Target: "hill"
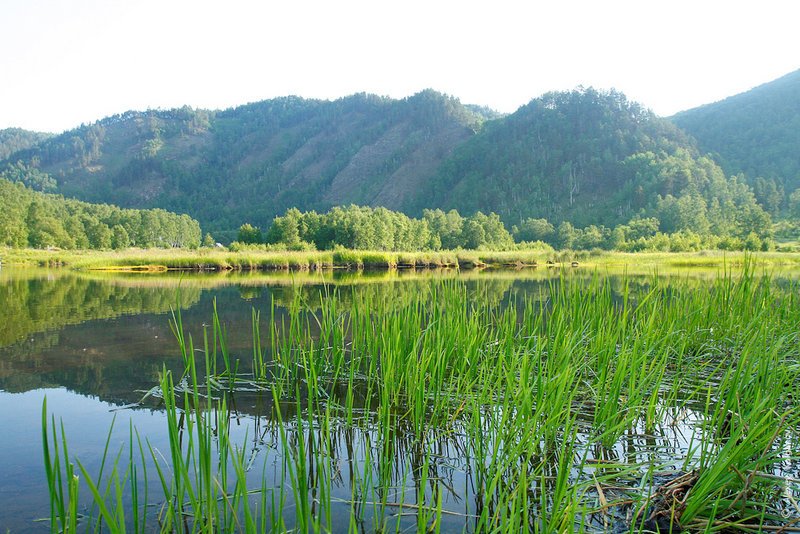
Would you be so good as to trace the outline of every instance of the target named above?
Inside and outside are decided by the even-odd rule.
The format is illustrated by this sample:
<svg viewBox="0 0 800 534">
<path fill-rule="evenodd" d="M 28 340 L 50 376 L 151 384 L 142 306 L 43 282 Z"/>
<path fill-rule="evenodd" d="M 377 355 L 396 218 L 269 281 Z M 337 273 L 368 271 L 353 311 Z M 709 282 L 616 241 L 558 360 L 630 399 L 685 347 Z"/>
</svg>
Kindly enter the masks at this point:
<svg viewBox="0 0 800 534">
<path fill-rule="evenodd" d="M 36 132 L 26 130 L 18 128 L 7 128 L 0 131 L 0 161 L 7 159 L 12 153 L 22 150 L 27 149 L 53 136 L 53 134 Z"/>
<path fill-rule="evenodd" d="M 428 209 L 455 209 L 466 215 L 495 212 L 508 227 L 543 219 L 554 225 L 601 226 L 600 233 L 634 219 L 655 218 L 655 229 L 664 232 L 688 231 L 745 237 L 751 232 L 767 235 L 770 219 L 756 203 L 751 189 L 739 179 L 726 176 L 713 160 L 700 155 L 693 139 L 669 122 L 619 93 L 580 88 L 573 91 L 548 93 L 504 117 L 483 108 L 464 106 L 457 100 L 429 90 L 400 101 L 361 93 L 332 102 L 285 97 L 219 111 L 184 109 L 123 113 L 45 140 L 0 162 L 0 172 L 12 181 L 92 202 L 110 202 L 124 207 L 157 208 L 190 214 L 216 237 L 233 239 L 237 227 L 246 222 L 265 228 L 288 208 L 322 211 L 341 205 L 381 206 L 419 217 Z"/>
<path fill-rule="evenodd" d="M 469 213 L 479 210 L 496 212 L 508 225 L 543 218 L 553 225 L 566 222 L 576 226 L 602 225 L 612 227 L 634 219 L 655 218 L 657 229 L 663 232 L 689 231 L 704 234 L 747 236 L 751 230 L 763 236 L 769 223 L 748 187 L 735 178 L 730 178 L 710 159 L 699 155 L 692 139 L 668 121 L 658 117 L 638 104 L 628 101 L 622 93 L 580 88 L 570 92 L 550 93 L 534 100 L 511 115 L 487 123 L 479 133 L 455 149 L 452 157 L 445 161 L 436 176 L 406 207 L 412 213 L 429 205 Z"/>
<path fill-rule="evenodd" d="M 543 95 L 510 115 L 487 123 L 480 133 L 457 148 L 423 192 L 414 199 L 415 203 L 405 207 L 423 209 L 427 201 L 446 210 L 452 208 L 468 213 L 480 210 L 497 212 L 504 220 L 513 222 L 533 216 L 558 222 L 566 220 L 579 224 L 608 224 L 627 218 L 644 206 L 644 202 L 631 200 L 635 171 L 626 162 L 627 158 L 643 152 L 673 154 L 679 149 L 685 149 L 692 158 L 697 156 L 690 139 L 671 124 L 657 117 L 638 104 L 630 102 L 619 92 L 602 92 L 589 88 Z M 640 196 L 647 197 L 655 193 L 675 193 L 671 188 L 656 191 L 644 191 Z"/>
<path fill-rule="evenodd" d="M 718 154 L 727 173 L 744 173 L 755 189 L 759 199 L 769 211 L 776 213 L 785 203 L 789 194 L 800 187 L 800 69 L 778 79 L 715 103 L 705 105 L 675 114 L 670 120 L 694 137 L 703 151 Z"/>
<path fill-rule="evenodd" d="M 164 111 L 126 112 L 59 135 L 12 155 L 0 169 L 25 168 L 54 177 L 59 193 L 92 202 L 109 202 L 125 207 L 160 208 L 193 214 L 211 232 L 239 227 L 244 220 L 266 227 L 274 216 L 295 205 L 307 209 L 323 209 L 342 204 L 367 204 L 398 208 L 406 197 L 430 178 L 453 147 L 472 136 L 488 112 L 468 109 L 453 98 L 431 91 L 425 91 L 401 101 L 361 94 L 329 102 L 288 96 L 217 112 L 186 108 Z"/>
</svg>

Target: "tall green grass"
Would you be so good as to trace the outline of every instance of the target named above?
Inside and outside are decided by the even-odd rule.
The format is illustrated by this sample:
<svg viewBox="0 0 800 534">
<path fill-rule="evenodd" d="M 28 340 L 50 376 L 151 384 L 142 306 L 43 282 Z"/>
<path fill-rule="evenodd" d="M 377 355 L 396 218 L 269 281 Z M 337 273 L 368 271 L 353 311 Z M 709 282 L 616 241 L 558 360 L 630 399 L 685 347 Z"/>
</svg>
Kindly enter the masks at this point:
<svg viewBox="0 0 800 534">
<path fill-rule="evenodd" d="M 467 269 L 477 267 L 514 267 L 568 265 L 616 265 L 676 267 L 720 267 L 733 264 L 740 265 L 754 261 L 767 266 L 785 265 L 793 267 L 800 264 L 800 254 L 792 252 L 762 252 L 758 253 L 710 251 L 669 253 L 628 253 L 604 251 L 547 251 L 538 249 L 506 251 L 464 250 L 414 251 L 377 251 L 338 249 L 334 251 L 302 251 L 250 250 L 230 251 L 226 249 L 129 249 L 117 251 L 92 251 L 17 249 L 0 248 L 4 263 L 61 266 L 90 270 L 123 271 L 127 270 L 158 271 L 169 270 L 232 271 L 304 271 L 337 268 L 362 269 L 387 269 L 417 267 L 459 267 Z"/>
<path fill-rule="evenodd" d="M 159 530 L 163 532 L 438 531 L 443 528 L 476 532 L 552 532 L 638 528 L 660 517 L 698 531 L 749 530 L 784 524 L 794 483 L 783 470 L 797 457 L 798 403 L 798 287 L 783 287 L 746 265 L 742 273 L 724 273 L 706 285 L 663 285 L 656 274 L 647 288 L 633 292 L 625 282 L 618 291 L 601 274 L 589 279 L 555 279 L 537 295 L 527 295 L 504 305 L 472 298 L 459 280 L 438 281 L 402 307 L 363 293 L 343 308 L 335 289 L 324 288 L 320 307 L 308 305 L 299 291 L 286 314 L 275 309 L 254 311 L 252 354 L 231 354 L 216 308 L 199 353 L 176 312 L 172 325 L 187 370 L 177 381 L 165 370 L 157 390 L 163 401 L 171 447 L 164 459 L 131 429 L 128 456 L 116 455 L 108 471 L 93 478 L 80 468 L 97 512 L 85 521 L 113 532 Z M 43 443 L 54 531 L 74 532 L 79 485 L 63 429 L 47 419 L 43 406 Z M 253 428 L 280 461 L 256 466 L 252 452 L 229 436 L 233 407 L 256 399 L 263 409 Z M 666 468 L 690 472 L 679 499 L 658 494 L 657 479 Z M 147 502 L 159 502 L 157 513 L 147 515 Z"/>
</svg>

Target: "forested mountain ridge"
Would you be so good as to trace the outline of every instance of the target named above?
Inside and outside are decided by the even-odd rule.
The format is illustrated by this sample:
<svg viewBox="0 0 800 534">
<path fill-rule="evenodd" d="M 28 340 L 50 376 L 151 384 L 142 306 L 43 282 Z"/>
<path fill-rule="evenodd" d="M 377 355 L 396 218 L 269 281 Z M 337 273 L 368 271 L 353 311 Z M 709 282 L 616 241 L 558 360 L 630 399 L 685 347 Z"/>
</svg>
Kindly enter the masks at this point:
<svg viewBox="0 0 800 534">
<path fill-rule="evenodd" d="M 778 79 L 720 101 L 681 112 L 669 118 L 677 125 L 695 138 L 700 148 L 705 152 L 715 153 L 726 172 L 730 174 L 745 173 L 748 181 L 754 188 L 759 201 L 773 214 L 785 206 L 790 194 L 800 187 L 800 69 Z"/>
<path fill-rule="evenodd" d="M 127 112 L 67 132 L 11 155 L 0 167 L 8 179 L 91 202 L 108 202 L 125 207 L 160 208 L 193 214 L 211 232 L 237 228 L 244 220 L 267 227 L 273 217 L 296 205 L 306 209 L 326 209 L 339 204 L 369 204 L 396 208 L 430 177 L 455 146 L 474 134 L 490 111 L 462 106 L 457 100 L 429 90 L 400 101 L 361 93 L 331 102 L 289 96 L 215 112 L 185 108 L 163 111 Z M 58 188 L 37 187 L 42 173 L 55 179 Z"/>
<path fill-rule="evenodd" d="M 537 98 L 510 115 L 487 123 L 479 134 L 459 146 L 441 168 L 437 176 L 408 208 L 424 209 L 432 204 L 443 209 L 456 209 L 465 214 L 479 210 L 496 212 L 506 221 L 515 222 L 528 217 L 542 217 L 557 223 L 566 220 L 576 224 L 610 224 L 628 219 L 657 194 L 676 194 L 675 188 L 665 187 L 639 191 L 635 170 L 626 160 L 638 154 L 671 155 L 682 149 L 692 160 L 698 156 L 691 139 L 671 124 L 615 91 L 607 92 L 581 88 L 573 91 L 549 93 Z"/>
<path fill-rule="evenodd" d="M 617 92 L 580 88 L 572 91 L 547 93 L 505 117 L 484 108 L 463 105 L 457 100 L 429 89 L 401 101 L 362 93 L 330 102 L 287 96 L 220 111 L 181 109 L 123 113 L 44 140 L 0 162 L 0 176 L 27 186 L 93 202 L 107 202 L 125 207 L 160 208 L 191 215 L 216 237 L 229 242 L 244 222 L 266 229 L 289 208 L 322 212 L 341 205 L 382 206 L 421 218 L 427 209 L 457 210 L 464 215 L 496 213 L 507 227 L 517 226 L 519 239 L 539 240 L 562 224 L 591 228 L 584 245 L 608 240 L 613 227 L 647 219 L 648 232 L 689 232 L 744 239 L 751 233 L 763 238 L 770 234 L 771 222 L 744 176 L 727 176 L 711 157 L 703 156 L 694 139 L 673 124 Z M 570 246 L 570 227 L 564 227 L 558 246 Z"/>
<path fill-rule="evenodd" d="M 761 237 L 769 234 L 770 218 L 757 204 L 750 188 L 736 177 L 726 176 L 716 162 L 699 154 L 692 139 L 669 122 L 615 91 L 608 92 L 579 88 L 573 91 L 544 94 L 509 116 L 487 122 L 478 134 L 459 146 L 407 210 L 417 214 L 427 204 L 468 214 L 477 210 L 496 212 L 507 225 L 518 225 L 517 238 L 526 240 L 553 239 L 556 225 L 564 236 L 571 234 L 570 226 L 585 227 L 596 236 L 583 245 L 609 238 L 610 228 L 646 219 L 653 230 L 665 233 L 687 232 L 744 238 L 752 232 Z M 569 239 L 556 240 L 561 246 L 572 246 Z M 541 227 L 552 228 L 542 234 Z"/>
<path fill-rule="evenodd" d="M 48 138 L 53 137 L 53 134 L 30 131 L 19 128 L 7 128 L 0 131 L 0 161 L 4 160 L 15 152 L 29 148 Z"/>
</svg>

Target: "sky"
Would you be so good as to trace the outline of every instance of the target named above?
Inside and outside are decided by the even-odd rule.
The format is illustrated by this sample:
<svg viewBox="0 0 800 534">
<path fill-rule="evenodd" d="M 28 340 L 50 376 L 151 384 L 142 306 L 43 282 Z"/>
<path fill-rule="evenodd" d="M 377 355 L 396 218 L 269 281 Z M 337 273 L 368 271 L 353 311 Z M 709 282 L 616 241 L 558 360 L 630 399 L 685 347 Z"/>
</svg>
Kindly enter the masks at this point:
<svg viewBox="0 0 800 534">
<path fill-rule="evenodd" d="M 0 128 L 15 127 L 57 133 L 122 111 L 182 107 L 221 109 L 285 95 L 332 99 L 363 91 L 402 99 L 428 87 L 458 98 L 462 103 L 483 105 L 509 113 L 547 91 L 572 89 L 580 85 L 619 90 L 663 117 L 742 92 L 800 68 L 800 34 L 796 29 L 800 6 L 796 0 L 725 1 L 709 0 L 615 0 L 485 1 L 217 0 L 0 0 Z"/>
</svg>

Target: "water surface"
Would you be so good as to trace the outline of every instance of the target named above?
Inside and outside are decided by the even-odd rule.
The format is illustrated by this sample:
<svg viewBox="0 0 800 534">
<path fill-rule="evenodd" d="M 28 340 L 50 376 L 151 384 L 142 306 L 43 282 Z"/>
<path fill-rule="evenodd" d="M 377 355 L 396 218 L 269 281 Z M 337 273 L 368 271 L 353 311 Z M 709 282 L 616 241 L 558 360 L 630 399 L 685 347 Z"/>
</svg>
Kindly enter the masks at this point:
<svg viewBox="0 0 800 534">
<path fill-rule="evenodd" d="M 0 441 L 0 530 L 16 532 L 48 532 L 48 522 L 36 521 L 49 515 L 41 448 L 41 421 L 43 400 L 57 421 L 62 420 L 70 446 L 70 455 L 78 456 L 90 472 L 99 468 L 100 459 L 112 420 L 117 419 L 110 449 L 115 451 L 127 441 L 130 423 L 156 447 L 167 449 L 163 413 L 154 403 L 123 409 L 137 402 L 156 384 L 163 369 L 181 370 L 183 365 L 170 324 L 173 312 L 179 310 L 187 331 L 196 340 L 201 340 L 216 303 L 232 355 L 242 360 L 244 368 L 252 358 L 252 310 L 261 313 L 262 323 L 273 311 L 279 319 L 288 305 L 300 298 L 313 308 L 325 294 L 336 291 L 345 305 L 358 293 L 403 306 L 411 297 L 429 292 L 433 281 L 458 277 L 466 282 L 472 300 L 510 306 L 531 298 L 546 301 L 548 292 L 562 283 L 598 275 L 591 269 L 544 269 L 458 272 L 453 271 L 366 273 L 139 274 L 115 275 L 32 268 L 28 269 L 3 267 L 0 271 L 0 409 L 4 423 Z M 458 440 L 440 443 L 439 477 L 448 478 L 450 484 L 464 489 L 460 497 L 470 499 L 468 466 L 459 464 Z M 680 446 L 681 436 L 649 437 L 632 431 L 628 449 L 621 443 L 613 455 L 658 454 L 659 449 Z M 647 268 L 639 273 L 611 273 L 608 283 L 621 295 L 625 279 L 629 289 L 647 287 L 656 275 Z M 674 271 L 658 274 L 662 283 L 690 280 L 690 284 L 701 285 L 718 276 L 716 271 Z M 345 430 L 337 439 L 343 457 L 368 447 L 367 442 L 355 443 Z M 464 509 L 454 494 L 446 497 L 445 507 Z M 258 410 L 245 402 L 239 408 L 246 418 Z M 782 273 L 774 282 L 795 278 L 795 273 Z M 455 530 L 461 530 L 464 521 L 450 519 Z M 236 431 L 243 438 L 246 424 Z M 262 344 L 269 344 L 263 328 Z M 609 455 L 609 451 L 598 451 L 598 456 Z"/>
</svg>

